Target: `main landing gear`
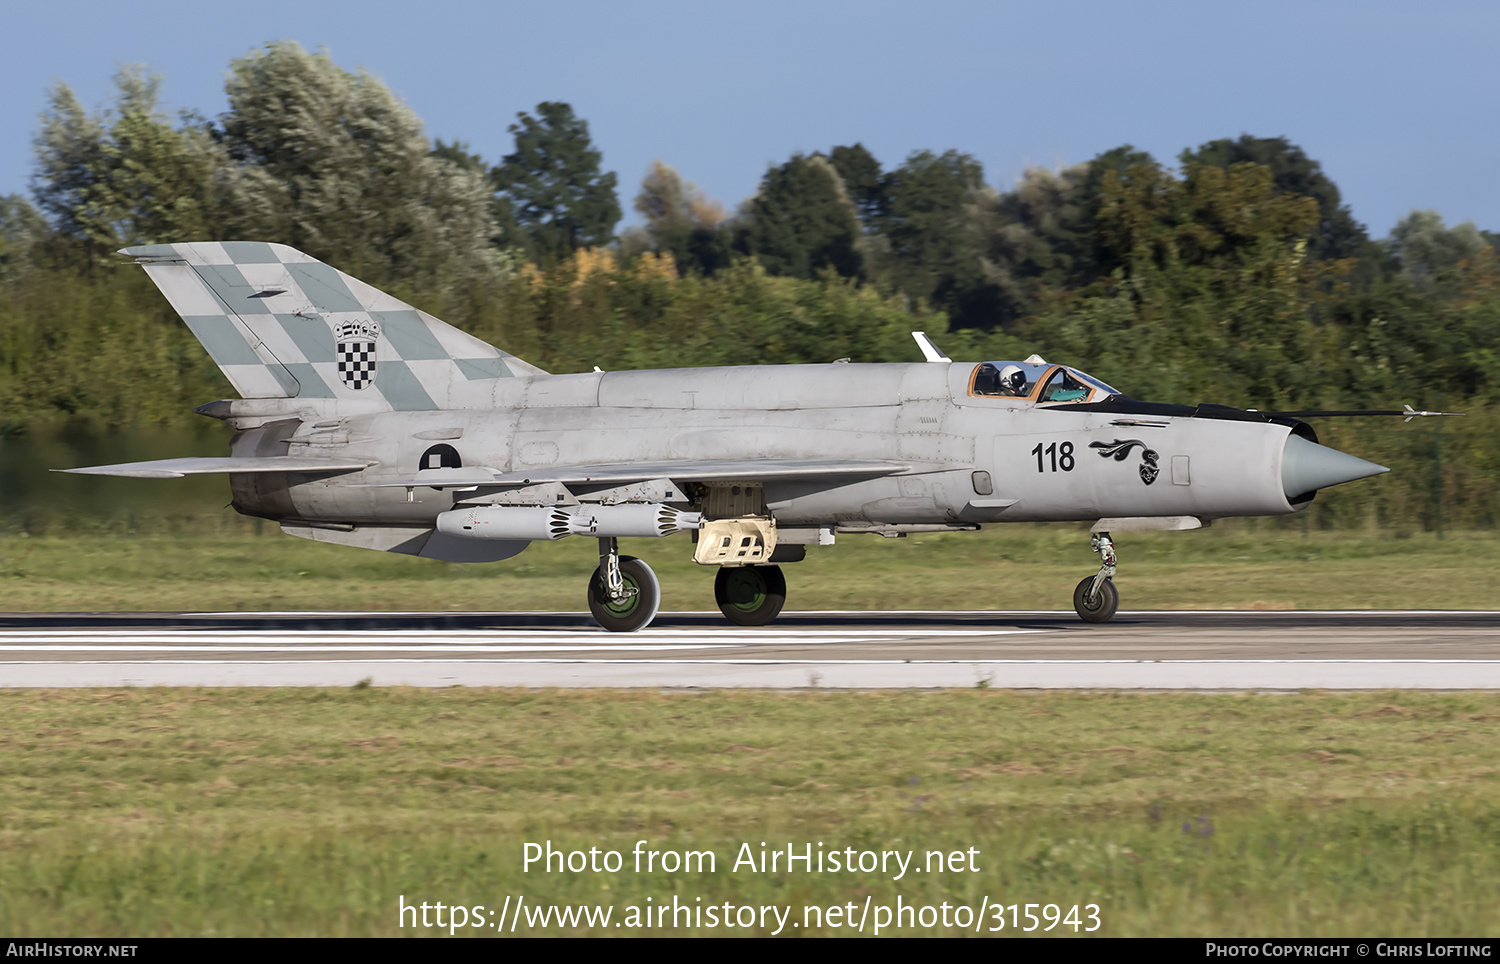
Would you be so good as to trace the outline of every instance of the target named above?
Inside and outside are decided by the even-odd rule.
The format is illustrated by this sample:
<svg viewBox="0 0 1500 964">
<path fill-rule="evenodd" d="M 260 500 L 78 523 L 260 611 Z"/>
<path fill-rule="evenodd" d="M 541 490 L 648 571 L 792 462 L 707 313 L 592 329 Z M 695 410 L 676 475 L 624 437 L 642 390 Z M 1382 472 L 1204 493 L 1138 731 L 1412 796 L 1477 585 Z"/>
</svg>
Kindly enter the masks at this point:
<svg viewBox="0 0 1500 964">
<path fill-rule="evenodd" d="M 1116 571 L 1116 556 L 1113 541 L 1106 531 L 1092 534 L 1091 550 L 1099 552 L 1102 562 L 1098 573 L 1082 580 L 1075 589 L 1073 596 L 1075 610 L 1082 619 L 1091 623 L 1103 623 L 1112 618 L 1118 609 L 1119 601 L 1118 592 L 1112 581 Z"/>
<path fill-rule="evenodd" d="M 657 615 L 660 602 L 660 586 L 655 574 L 642 559 L 619 555 L 616 539 L 600 538 L 600 564 L 589 580 L 587 595 L 590 611 L 600 626 L 612 632 L 633 632 L 647 627 Z M 785 603 L 787 587 L 781 567 L 773 565 L 720 567 L 715 580 L 715 598 L 722 613 L 733 623 L 743 626 L 762 626 L 775 619 Z"/>
<path fill-rule="evenodd" d="M 773 565 L 720 567 L 715 580 L 715 599 L 722 613 L 733 623 L 743 626 L 758 626 L 770 623 L 780 612 L 785 602 L 787 586 L 781 567 Z"/>
<path fill-rule="evenodd" d="M 587 594 L 590 611 L 600 626 L 612 632 L 634 632 L 650 624 L 657 614 L 660 602 L 660 586 L 655 574 L 645 562 L 635 557 L 619 556 L 616 538 L 599 538 L 600 564 L 590 579 Z"/>
</svg>

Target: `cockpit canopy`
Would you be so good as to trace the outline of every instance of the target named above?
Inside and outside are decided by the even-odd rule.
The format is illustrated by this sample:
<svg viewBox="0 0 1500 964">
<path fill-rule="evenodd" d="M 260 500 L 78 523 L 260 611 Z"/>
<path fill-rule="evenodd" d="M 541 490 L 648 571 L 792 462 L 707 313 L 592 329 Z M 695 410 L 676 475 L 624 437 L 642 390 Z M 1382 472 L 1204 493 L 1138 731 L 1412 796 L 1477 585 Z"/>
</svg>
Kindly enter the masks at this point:
<svg viewBox="0 0 1500 964">
<path fill-rule="evenodd" d="M 1067 366 L 1007 361 L 990 361 L 979 364 L 971 377 L 969 395 L 974 396 L 1003 397 L 1032 400 L 1042 403 L 1058 403 L 1100 401 L 1109 396 L 1122 393 L 1093 376 Z"/>
</svg>

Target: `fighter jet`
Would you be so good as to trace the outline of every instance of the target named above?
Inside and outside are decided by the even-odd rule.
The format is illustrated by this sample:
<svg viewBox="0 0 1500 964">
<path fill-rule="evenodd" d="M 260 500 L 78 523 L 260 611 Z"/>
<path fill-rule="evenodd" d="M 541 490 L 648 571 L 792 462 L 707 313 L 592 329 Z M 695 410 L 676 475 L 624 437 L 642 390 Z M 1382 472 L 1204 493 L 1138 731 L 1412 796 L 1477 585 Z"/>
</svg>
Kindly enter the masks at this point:
<svg viewBox="0 0 1500 964">
<path fill-rule="evenodd" d="M 731 623 L 765 625 L 780 613 L 788 591 L 781 567 L 844 535 L 976 530 L 1000 522 L 1089 521 L 1100 568 L 1077 583 L 1072 602 L 1084 621 L 1106 622 L 1117 610 L 1115 531 L 1193 529 L 1224 517 L 1289 514 L 1306 508 L 1320 489 L 1384 472 L 1385 468 L 1324 446 L 1298 414 L 1140 402 L 1081 370 L 1041 359 L 953 362 L 921 332 L 913 333 L 926 361 L 916 363 L 771 365 L 549 374 L 293 248 L 264 242 L 197 242 L 123 248 L 143 267 L 241 396 L 194 409 L 235 428 L 228 458 L 193 457 L 65 470 L 85 474 L 156 478 L 227 473 L 236 511 L 277 522 L 291 536 L 462 563 L 507 560 L 536 542 L 578 537 L 598 539 L 600 562 L 587 584 L 587 603 L 598 624 L 611 631 L 637 631 L 655 619 L 660 599 L 659 583 L 646 561 L 619 553 L 618 540 L 689 533 L 695 563 L 717 567 L 715 601 Z"/>
</svg>

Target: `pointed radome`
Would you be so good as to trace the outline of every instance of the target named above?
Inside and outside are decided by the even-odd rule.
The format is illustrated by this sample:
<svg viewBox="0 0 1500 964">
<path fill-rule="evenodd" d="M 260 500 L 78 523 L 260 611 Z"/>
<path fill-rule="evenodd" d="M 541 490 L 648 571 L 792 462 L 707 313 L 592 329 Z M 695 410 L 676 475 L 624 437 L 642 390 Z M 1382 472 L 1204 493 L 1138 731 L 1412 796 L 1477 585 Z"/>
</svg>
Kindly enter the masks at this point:
<svg viewBox="0 0 1500 964">
<path fill-rule="evenodd" d="M 1322 488 L 1388 472 L 1387 468 L 1328 447 L 1323 446 L 1296 435 L 1290 435 L 1284 449 L 1281 473 L 1284 491 L 1288 499 L 1294 499 Z"/>
</svg>

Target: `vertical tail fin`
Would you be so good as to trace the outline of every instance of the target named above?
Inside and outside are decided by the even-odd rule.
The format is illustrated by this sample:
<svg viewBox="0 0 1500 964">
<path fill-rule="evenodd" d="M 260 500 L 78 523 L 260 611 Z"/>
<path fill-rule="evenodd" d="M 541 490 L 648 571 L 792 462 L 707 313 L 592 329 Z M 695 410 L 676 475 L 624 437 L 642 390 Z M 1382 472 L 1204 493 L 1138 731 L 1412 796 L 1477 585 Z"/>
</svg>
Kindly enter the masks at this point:
<svg viewBox="0 0 1500 964">
<path fill-rule="evenodd" d="M 241 395 L 247 398 L 330 398 L 378 402 L 394 410 L 431 410 L 463 406 L 465 400 L 490 393 L 474 391 L 471 382 L 547 373 L 293 248 L 265 242 L 197 242 L 130 247 L 120 253 L 136 258 Z"/>
</svg>

